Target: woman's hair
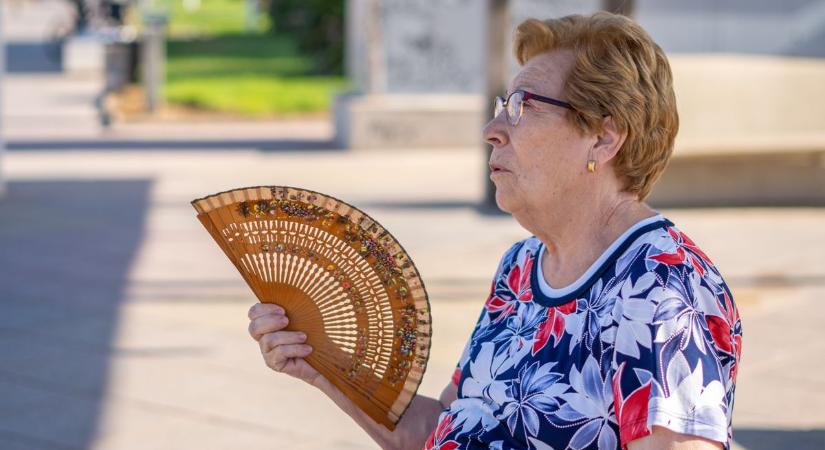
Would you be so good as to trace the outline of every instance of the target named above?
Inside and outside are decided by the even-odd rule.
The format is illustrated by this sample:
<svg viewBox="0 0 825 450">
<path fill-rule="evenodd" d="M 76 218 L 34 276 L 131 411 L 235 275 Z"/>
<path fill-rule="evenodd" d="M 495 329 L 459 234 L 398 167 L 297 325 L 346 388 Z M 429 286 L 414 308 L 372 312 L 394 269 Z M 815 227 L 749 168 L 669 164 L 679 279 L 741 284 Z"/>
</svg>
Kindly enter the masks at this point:
<svg viewBox="0 0 825 450">
<path fill-rule="evenodd" d="M 679 122 L 669 63 L 663 51 L 637 23 L 626 17 L 605 12 L 599 12 L 590 16 L 572 15 L 560 18 L 544 20 L 529 19 L 521 23 L 515 31 L 514 53 L 521 66 L 537 54 L 559 49 L 569 49 L 575 53 L 575 63 L 565 83 L 563 92 L 574 109 L 567 117 L 584 133 L 598 133 L 602 131 L 602 118 L 609 114 L 620 132 L 627 132 L 627 137 L 615 160 L 616 173 L 627 181 L 625 190 L 637 194 L 641 200 L 645 198 L 665 168 L 672 152 Z"/>
</svg>

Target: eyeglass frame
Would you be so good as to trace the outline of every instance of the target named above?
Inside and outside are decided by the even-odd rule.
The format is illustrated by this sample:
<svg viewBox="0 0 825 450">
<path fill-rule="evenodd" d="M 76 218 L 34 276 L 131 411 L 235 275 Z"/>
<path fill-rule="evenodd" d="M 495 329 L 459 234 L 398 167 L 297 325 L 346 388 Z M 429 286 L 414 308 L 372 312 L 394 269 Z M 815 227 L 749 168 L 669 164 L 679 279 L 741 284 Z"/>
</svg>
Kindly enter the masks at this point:
<svg viewBox="0 0 825 450">
<path fill-rule="evenodd" d="M 524 101 L 535 100 L 575 111 L 575 109 L 570 103 L 560 100 L 540 95 L 521 89 L 519 89 L 507 95 L 507 98 L 500 96 L 496 96 L 494 102 L 494 117 L 497 117 L 503 110 L 506 111 L 511 98 L 516 94 L 521 94 L 522 98 L 517 118 L 515 119 L 515 123 L 512 123 L 510 119 L 509 111 L 507 112 L 508 122 L 515 127 L 519 122 L 523 112 Z M 500 103 L 502 108 L 496 112 Z"/>
</svg>

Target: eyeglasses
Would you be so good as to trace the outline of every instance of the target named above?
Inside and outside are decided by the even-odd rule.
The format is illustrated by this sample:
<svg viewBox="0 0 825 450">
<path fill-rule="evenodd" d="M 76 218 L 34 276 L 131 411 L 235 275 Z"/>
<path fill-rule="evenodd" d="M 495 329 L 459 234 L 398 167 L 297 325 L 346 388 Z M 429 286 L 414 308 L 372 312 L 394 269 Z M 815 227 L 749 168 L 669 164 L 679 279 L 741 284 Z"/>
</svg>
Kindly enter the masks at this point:
<svg viewBox="0 0 825 450">
<path fill-rule="evenodd" d="M 521 117 L 523 110 L 523 102 L 530 100 L 535 100 L 546 103 L 569 109 L 574 110 L 571 104 L 560 100 L 542 96 L 523 90 L 517 90 L 510 94 L 506 99 L 501 96 L 497 96 L 495 100 L 494 117 L 497 117 L 506 107 L 508 123 L 513 126 L 517 125 Z"/>
</svg>

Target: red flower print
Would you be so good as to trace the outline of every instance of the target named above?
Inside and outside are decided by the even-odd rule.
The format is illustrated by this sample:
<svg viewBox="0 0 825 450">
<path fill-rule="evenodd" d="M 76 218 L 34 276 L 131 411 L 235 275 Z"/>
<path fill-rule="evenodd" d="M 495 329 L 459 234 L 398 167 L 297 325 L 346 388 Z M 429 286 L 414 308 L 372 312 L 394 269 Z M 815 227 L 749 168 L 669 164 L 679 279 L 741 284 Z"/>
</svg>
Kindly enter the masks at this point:
<svg viewBox="0 0 825 450">
<path fill-rule="evenodd" d="M 534 259 L 528 252 L 523 268 L 516 264 L 510 266 L 509 273 L 505 272 L 495 281 L 491 290 L 492 291 L 485 304 L 486 309 L 490 313 L 500 313 L 496 320 L 500 320 L 514 311 L 518 301 L 525 302 L 532 301 L 533 298 L 530 281 L 530 276 Z"/>
<path fill-rule="evenodd" d="M 457 386 L 459 383 L 462 373 L 461 367 L 457 367 L 454 372 L 451 379 L 453 383 Z"/>
<path fill-rule="evenodd" d="M 547 318 L 538 326 L 534 337 L 534 341 L 532 349 L 532 355 L 536 355 L 549 341 L 550 336 L 554 336 L 554 347 L 558 345 L 563 333 L 565 325 L 565 316 L 576 311 L 577 302 L 574 300 L 556 307 L 547 307 Z"/>
<path fill-rule="evenodd" d="M 503 311 L 505 315 L 512 311 L 510 301 L 506 300 L 497 294 L 497 280 L 493 280 L 490 293 L 485 303 L 485 307 L 489 313 L 493 313 Z"/>
<path fill-rule="evenodd" d="M 715 344 L 719 349 L 731 355 L 735 355 L 735 359 L 731 368 L 731 377 L 735 380 L 738 367 L 738 362 L 741 356 L 741 333 L 736 332 L 741 326 L 741 321 L 738 310 L 733 303 L 727 291 L 723 291 L 723 298 L 720 304 L 722 311 L 726 313 L 725 316 L 706 315 L 705 317 L 712 337 Z"/>
<path fill-rule="evenodd" d="M 680 231 L 670 227 L 666 227 L 668 232 L 677 244 L 677 248 L 675 252 L 671 253 L 663 253 L 651 256 L 649 258 L 661 263 L 668 265 L 682 264 L 689 260 L 698 273 L 703 276 L 705 272 L 705 267 L 711 265 L 710 259 L 690 238 Z"/>
<path fill-rule="evenodd" d="M 625 398 L 621 390 L 621 377 L 626 363 L 623 362 L 617 370 L 612 379 L 614 395 L 614 402 L 616 418 L 619 426 L 620 442 L 623 449 L 625 449 L 627 443 L 638 438 L 648 435 L 650 432 L 647 428 L 648 405 L 651 388 L 651 381 L 649 380 Z"/>
<path fill-rule="evenodd" d="M 530 276 L 534 260 L 528 253 L 523 270 L 516 264 L 508 277 L 508 284 L 511 291 L 516 294 L 515 297 L 520 301 L 530 301 L 533 297 L 530 282 Z"/>
<path fill-rule="evenodd" d="M 445 440 L 446 438 L 453 429 L 453 417 L 446 413 L 438 424 L 436 428 L 430 435 L 423 448 L 423 450 L 454 450 L 460 445 L 456 440 Z"/>
<path fill-rule="evenodd" d="M 515 302 L 511 299 L 505 299 L 496 295 L 491 295 L 485 304 L 487 311 L 491 313 L 501 312 L 503 316 L 509 315 L 513 311 L 515 307 Z"/>
</svg>

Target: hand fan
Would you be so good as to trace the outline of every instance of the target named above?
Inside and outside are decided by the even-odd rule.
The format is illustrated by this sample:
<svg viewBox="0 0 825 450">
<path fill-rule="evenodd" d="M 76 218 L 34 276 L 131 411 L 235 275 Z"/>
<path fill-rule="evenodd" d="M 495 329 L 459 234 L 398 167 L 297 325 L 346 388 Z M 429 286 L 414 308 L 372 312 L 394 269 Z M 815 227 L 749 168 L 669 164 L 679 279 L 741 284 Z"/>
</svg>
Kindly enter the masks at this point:
<svg viewBox="0 0 825 450">
<path fill-rule="evenodd" d="M 374 420 L 393 430 L 417 391 L 427 364 L 431 333 L 428 297 L 417 270 L 406 252 L 392 235 L 366 214 L 341 200 L 309 190 L 282 186 L 239 188 L 192 201 L 200 221 L 235 266 L 260 301 L 278 304 L 285 308 L 289 321 L 287 329 L 304 331 L 313 350 L 306 360 Z"/>
</svg>

